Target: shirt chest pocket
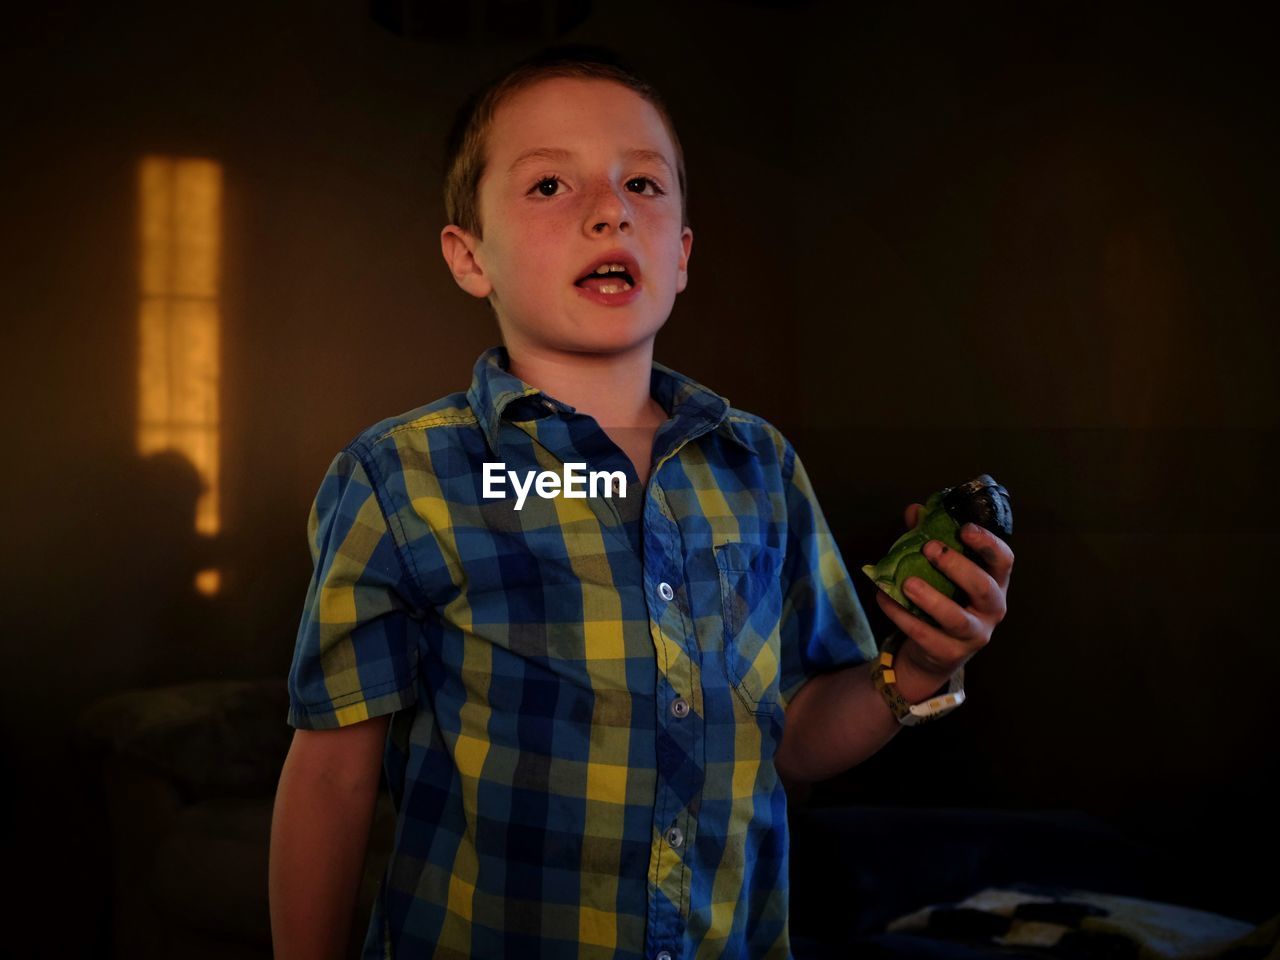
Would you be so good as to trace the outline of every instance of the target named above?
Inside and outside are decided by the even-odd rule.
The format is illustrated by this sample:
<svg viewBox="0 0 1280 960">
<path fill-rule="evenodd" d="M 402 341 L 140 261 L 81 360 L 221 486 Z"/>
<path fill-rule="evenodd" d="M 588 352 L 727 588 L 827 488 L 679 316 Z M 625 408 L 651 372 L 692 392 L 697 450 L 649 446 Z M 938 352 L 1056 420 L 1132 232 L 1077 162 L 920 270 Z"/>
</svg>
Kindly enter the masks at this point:
<svg viewBox="0 0 1280 960">
<path fill-rule="evenodd" d="M 766 714 L 774 710 L 778 701 L 781 663 L 780 638 L 782 595 L 781 575 L 782 553 L 780 549 L 757 543 L 729 542 L 714 547 L 719 578 L 724 636 L 724 664 L 728 681 L 735 694 L 751 713 Z"/>
</svg>

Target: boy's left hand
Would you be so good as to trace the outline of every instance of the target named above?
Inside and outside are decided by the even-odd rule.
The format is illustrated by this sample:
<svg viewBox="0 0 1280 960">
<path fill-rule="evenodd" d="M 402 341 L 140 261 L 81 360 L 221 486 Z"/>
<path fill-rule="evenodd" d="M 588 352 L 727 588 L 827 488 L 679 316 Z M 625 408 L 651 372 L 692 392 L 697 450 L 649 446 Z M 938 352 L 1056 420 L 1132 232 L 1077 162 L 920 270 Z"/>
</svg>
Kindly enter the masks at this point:
<svg viewBox="0 0 1280 960">
<path fill-rule="evenodd" d="M 919 672 L 944 684 L 970 658 L 989 642 L 995 627 L 1004 618 L 1007 608 L 1006 601 L 1014 554 L 1004 541 L 986 529 L 973 524 L 966 524 L 959 532 L 961 542 L 981 559 L 986 569 L 936 540 L 926 543 L 924 553 L 933 565 L 967 595 L 970 603 L 964 608 L 918 578 L 909 578 L 903 586 L 910 599 L 938 622 L 936 628 L 913 615 L 881 591 L 876 591 L 878 605 L 907 639 L 899 651 L 898 658 L 905 658 Z M 904 513 L 909 528 L 914 528 L 921 504 L 911 504 Z"/>
</svg>

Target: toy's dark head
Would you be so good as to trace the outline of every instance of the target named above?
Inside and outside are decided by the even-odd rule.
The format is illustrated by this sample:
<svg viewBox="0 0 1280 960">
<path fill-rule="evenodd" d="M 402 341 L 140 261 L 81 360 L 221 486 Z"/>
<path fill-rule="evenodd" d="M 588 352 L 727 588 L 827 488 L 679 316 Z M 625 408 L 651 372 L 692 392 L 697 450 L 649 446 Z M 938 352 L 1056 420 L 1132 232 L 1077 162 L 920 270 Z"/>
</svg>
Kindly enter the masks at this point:
<svg viewBox="0 0 1280 960">
<path fill-rule="evenodd" d="M 947 513 L 960 525 L 970 522 L 980 525 L 1003 539 L 1011 537 L 1013 524 L 1011 504 L 1007 490 L 989 475 L 983 474 L 972 481 L 949 488 L 943 492 L 941 502 Z"/>
</svg>

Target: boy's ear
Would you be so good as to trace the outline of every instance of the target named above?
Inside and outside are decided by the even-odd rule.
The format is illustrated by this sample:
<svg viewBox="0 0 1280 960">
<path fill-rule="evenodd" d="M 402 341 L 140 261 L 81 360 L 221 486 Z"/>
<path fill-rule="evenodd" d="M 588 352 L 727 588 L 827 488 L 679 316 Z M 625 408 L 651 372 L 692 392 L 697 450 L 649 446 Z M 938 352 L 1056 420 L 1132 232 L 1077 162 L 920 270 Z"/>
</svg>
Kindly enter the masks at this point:
<svg viewBox="0 0 1280 960">
<path fill-rule="evenodd" d="M 475 237 L 456 225 L 451 224 L 443 228 L 441 235 L 441 249 L 446 263 L 455 280 L 464 291 L 478 298 L 487 298 L 492 291 L 492 286 L 475 258 L 474 252 L 478 242 Z"/>
<path fill-rule="evenodd" d="M 686 288 L 688 280 L 688 262 L 690 258 L 693 236 L 691 228 L 683 227 L 681 237 L 682 254 L 679 260 L 676 284 L 676 293 L 682 292 Z"/>
</svg>

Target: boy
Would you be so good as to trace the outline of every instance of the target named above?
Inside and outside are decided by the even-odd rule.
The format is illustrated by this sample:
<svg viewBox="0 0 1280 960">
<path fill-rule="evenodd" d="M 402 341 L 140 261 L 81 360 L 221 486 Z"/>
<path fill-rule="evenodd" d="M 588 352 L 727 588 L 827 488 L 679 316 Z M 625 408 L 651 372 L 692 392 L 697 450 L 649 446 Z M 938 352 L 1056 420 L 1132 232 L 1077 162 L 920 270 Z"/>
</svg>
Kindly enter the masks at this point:
<svg viewBox="0 0 1280 960">
<path fill-rule="evenodd" d="M 298 728 L 280 781 L 271 847 L 272 922 L 278 958 L 338 956 L 346 937 L 383 755 L 397 811 L 396 840 L 365 941 L 364 957 L 788 957 L 786 804 L 782 781 L 826 778 L 873 754 L 901 726 L 868 674 L 877 647 L 800 460 L 776 428 L 651 359 L 654 339 L 686 281 L 692 243 L 681 147 L 661 99 L 628 71 L 590 59 L 548 56 L 525 63 L 477 100 L 451 150 L 441 250 L 458 285 L 492 305 L 505 344 L 480 356 L 470 389 L 369 428 L 337 456 L 317 496 L 310 529 L 316 567 L 290 676 L 290 723 Z M 916 703 L 946 684 L 1002 618 L 1012 555 L 996 537 L 977 529 L 965 534 L 992 574 L 950 551 L 936 565 L 974 599 L 966 610 L 924 586 L 915 595 L 939 630 L 878 599 L 903 636 L 894 695 Z M 533 475 L 563 472 L 571 463 L 614 476 L 610 486 L 579 497 Z"/>
</svg>

